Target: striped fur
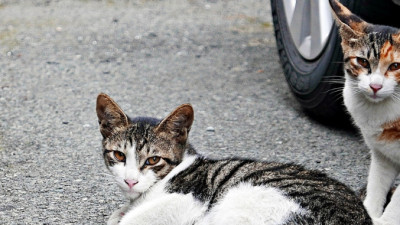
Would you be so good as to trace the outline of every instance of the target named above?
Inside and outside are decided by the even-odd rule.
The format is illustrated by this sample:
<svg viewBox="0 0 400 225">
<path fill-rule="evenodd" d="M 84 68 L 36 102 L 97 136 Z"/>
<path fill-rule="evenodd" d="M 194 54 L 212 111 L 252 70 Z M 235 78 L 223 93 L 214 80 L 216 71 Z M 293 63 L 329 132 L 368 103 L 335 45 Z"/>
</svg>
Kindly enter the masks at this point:
<svg viewBox="0 0 400 225">
<path fill-rule="evenodd" d="M 400 212 L 400 190 L 395 191 L 389 204 L 384 208 L 386 201 L 386 197 L 394 181 L 400 175 L 400 127 L 399 123 L 400 117 L 400 29 L 386 26 L 369 24 L 353 14 L 336 0 L 330 0 L 342 40 L 342 46 L 344 57 L 345 82 L 343 92 L 343 97 L 346 108 L 351 115 L 355 123 L 360 129 L 364 139 L 371 151 L 371 164 L 368 179 L 366 197 L 363 203 L 375 224 L 400 225 L 400 221 L 397 216 Z"/>
<path fill-rule="evenodd" d="M 306 212 L 305 215 L 297 215 L 291 218 L 283 224 L 296 224 L 300 223 L 311 224 L 368 224 L 368 218 L 359 198 L 355 196 L 351 190 L 344 185 L 334 180 L 319 172 L 307 170 L 300 166 L 292 164 L 286 164 L 271 162 L 261 162 L 245 159 L 236 159 L 214 160 L 203 158 L 198 158 L 192 165 L 171 179 L 167 185 L 168 192 L 172 193 L 176 192 L 186 194 L 191 193 L 196 198 L 203 202 L 206 202 L 208 210 L 211 210 L 219 201 L 224 200 L 225 195 L 231 189 L 243 183 L 247 183 L 254 186 L 259 186 L 275 188 L 284 193 L 287 198 L 296 202 Z"/>
<path fill-rule="evenodd" d="M 219 225 L 246 224 L 250 225 L 277 224 L 371 224 L 371 221 L 359 198 L 349 188 L 319 172 L 307 170 L 298 165 L 256 161 L 248 159 L 235 158 L 218 160 L 205 158 L 199 155 L 187 141 L 188 136 L 193 119 L 193 108 L 187 104 L 179 107 L 163 120 L 143 118 L 128 119 L 128 124 L 122 125 L 118 119 L 124 119 L 123 112 L 107 95 L 101 93 L 97 112 L 99 119 L 109 118 L 99 123 L 109 128 L 116 124 L 116 130 L 108 129 L 103 141 L 104 156 L 106 165 L 116 179 L 119 186 L 131 201 L 125 206 L 113 213 L 107 224 L 138 225 L 176 224 L 187 225 Z M 153 159 L 154 164 L 148 166 L 145 162 L 155 156 L 160 157 L 159 161 Z M 121 156 L 119 152 L 124 153 L 125 161 Z M 111 113 L 106 110 L 118 110 Z M 110 116 L 103 115 L 106 111 Z"/>
</svg>

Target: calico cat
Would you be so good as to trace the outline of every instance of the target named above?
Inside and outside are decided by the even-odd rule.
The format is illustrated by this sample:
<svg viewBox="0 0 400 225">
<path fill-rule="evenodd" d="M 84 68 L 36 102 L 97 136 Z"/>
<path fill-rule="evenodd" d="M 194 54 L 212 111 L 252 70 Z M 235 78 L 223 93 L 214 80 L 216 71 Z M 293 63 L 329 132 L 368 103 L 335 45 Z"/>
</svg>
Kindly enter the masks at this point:
<svg viewBox="0 0 400 225">
<path fill-rule="evenodd" d="M 355 123 L 360 129 L 366 143 L 371 151 L 371 162 L 364 205 L 376 224 L 388 224 L 393 225 L 400 224 L 400 220 L 397 216 L 400 212 L 400 187 L 394 192 L 391 200 L 384 210 L 386 197 L 400 171 L 400 42 L 400 29 L 386 26 L 369 24 L 350 12 L 347 8 L 335 0 L 330 1 L 338 25 L 344 57 L 345 82 L 343 92 L 344 103 Z"/>
<path fill-rule="evenodd" d="M 136 225 L 244 225 L 283 224 L 289 225 L 300 224 L 330 224 L 334 225 L 345 224 L 373 224 L 360 199 L 345 185 L 319 172 L 307 170 L 298 165 L 273 162 L 264 162 L 235 158 L 218 160 L 201 157 L 188 142 L 188 137 L 194 117 L 193 108 L 188 104 L 181 105 L 163 120 L 141 117 L 130 119 L 110 97 L 104 94 L 99 94 L 96 109 L 100 126 L 105 164 L 126 196 L 130 199 L 130 203 L 113 213 L 107 224 Z"/>
</svg>

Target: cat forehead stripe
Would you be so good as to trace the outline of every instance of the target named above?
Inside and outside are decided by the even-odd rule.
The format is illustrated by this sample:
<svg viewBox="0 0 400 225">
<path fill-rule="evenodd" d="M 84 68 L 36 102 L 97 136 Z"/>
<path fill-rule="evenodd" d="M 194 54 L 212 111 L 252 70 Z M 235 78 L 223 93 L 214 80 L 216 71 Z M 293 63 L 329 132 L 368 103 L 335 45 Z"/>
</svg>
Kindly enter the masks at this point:
<svg viewBox="0 0 400 225">
<path fill-rule="evenodd" d="M 371 56 L 371 51 L 369 50 L 372 50 L 373 56 L 378 59 L 380 59 L 381 55 L 381 50 L 387 42 L 390 44 L 394 43 L 393 42 L 392 35 L 387 33 L 383 33 L 374 32 L 370 33 L 369 33 L 367 37 L 367 44 L 369 47 L 368 54 L 368 58 L 372 57 Z"/>
<path fill-rule="evenodd" d="M 392 42 L 388 40 L 388 41 L 385 42 L 382 47 L 380 53 L 380 58 L 384 58 L 388 57 L 389 54 L 393 48 Z"/>
</svg>

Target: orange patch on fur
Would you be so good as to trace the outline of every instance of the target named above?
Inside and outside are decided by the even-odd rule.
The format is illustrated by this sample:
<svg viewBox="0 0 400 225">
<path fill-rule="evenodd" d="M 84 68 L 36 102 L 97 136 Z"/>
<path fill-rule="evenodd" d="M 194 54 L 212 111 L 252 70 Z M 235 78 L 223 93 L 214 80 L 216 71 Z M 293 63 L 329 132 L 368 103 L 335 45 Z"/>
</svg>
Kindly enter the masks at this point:
<svg viewBox="0 0 400 225">
<path fill-rule="evenodd" d="M 355 62 L 356 58 L 357 57 L 349 57 L 349 61 L 346 65 L 345 63 L 345 68 L 344 68 L 348 74 L 356 77 L 363 72 L 364 69 Z"/>
<path fill-rule="evenodd" d="M 390 45 L 386 51 L 384 55 L 384 58 L 386 58 L 391 50 L 392 50 L 392 45 L 388 44 Z M 387 41 L 387 43 L 388 43 L 388 42 Z"/>
<path fill-rule="evenodd" d="M 366 22 L 362 21 L 364 22 L 359 22 L 351 21 L 349 24 L 351 28 L 357 32 L 365 31 L 363 30 L 365 29 L 367 25 Z"/>
<path fill-rule="evenodd" d="M 400 83 L 400 72 L 398 72 L 394 75 L 397 82 Z"/>
<path fill-rule="evenodd" d="M 386 123 L 382 125 L 383 131 L 381 134 L 378 138 L 378 140 L 383 141 L 389 141 L 389 142 L 393 141 L 400 140 L 400 119 L 398 119 L 398 120 Z"/>
<path fill-rule="evenodd" d="M 389 53 L 391 53 L 393 47 L 391 43 L 388 41 L 386 41 L 382 47 L 380 53 L 380 58 L 383 59 L 387 58 L 388 57 Z M 390 54 L 391 58 L 393 57 L 393 54 Z"/>
</svg>

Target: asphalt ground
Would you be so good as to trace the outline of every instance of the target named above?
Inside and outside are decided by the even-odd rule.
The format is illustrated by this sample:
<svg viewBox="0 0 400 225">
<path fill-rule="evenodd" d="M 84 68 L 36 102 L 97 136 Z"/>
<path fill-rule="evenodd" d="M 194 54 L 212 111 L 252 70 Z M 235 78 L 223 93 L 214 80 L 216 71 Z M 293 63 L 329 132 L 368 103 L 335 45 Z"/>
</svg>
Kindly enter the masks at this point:
<svg viewBox="0 0 400 225">
<path fill-rule="evenodd" d="M 342 130 L 322 125 L 307 116 L 291 94 L 280 66 L 273 31 L 269 0 L 180 0 L 162 1 L 152 0 L 112 1 L 77 0 L 55 1 L 11 1 L 0 1 L 0 224 L 104 224 L 110 214 L 126 201 L 106 171 L 101 152 L 101 140 L 95 110 L 95 100 L 100 91 L 109 94 L 131 116 L 163 117 L 180 104 L 191 102 L 195 110 L 195 119 L 189 140 L 201 154 L 218 158 L 238 156 L 270 161 L 293 162 L 304 165 L 308 168 L 322 170 L 356 190 L 366 184 L 369 153 L 359 134 L 354 130 Z"/>
</svg>

